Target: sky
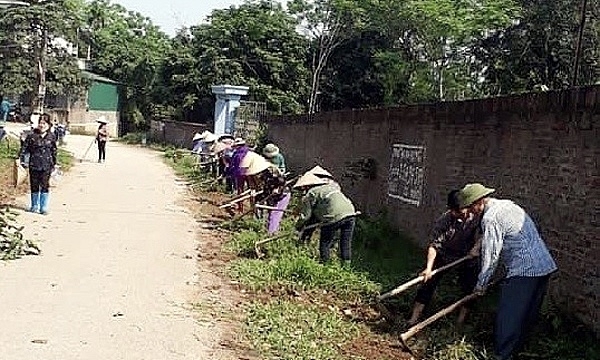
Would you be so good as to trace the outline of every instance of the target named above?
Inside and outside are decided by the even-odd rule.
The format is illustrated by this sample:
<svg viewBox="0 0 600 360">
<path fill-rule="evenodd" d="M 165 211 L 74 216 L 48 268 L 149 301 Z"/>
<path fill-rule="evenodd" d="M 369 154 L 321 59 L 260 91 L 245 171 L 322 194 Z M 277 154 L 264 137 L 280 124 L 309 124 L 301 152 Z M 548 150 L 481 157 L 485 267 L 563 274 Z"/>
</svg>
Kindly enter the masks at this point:
<svg viewBox="0 0 600 360">
<path fill-rule="evenodd" d="M 203 22 L 213 9 L 217 9 L 228 8 L 232 5 L 239 5 L 243 3 L 243 0 L 112 0 L 113 3 L 121 4 L 129 10 L 138 12 L 145 16 L 150 18 L 154 24 L 160 26 L 163 31 L 171 36 L 175 36 L 176 30 L 184 26 L 188 27 Z"/>
</svg>

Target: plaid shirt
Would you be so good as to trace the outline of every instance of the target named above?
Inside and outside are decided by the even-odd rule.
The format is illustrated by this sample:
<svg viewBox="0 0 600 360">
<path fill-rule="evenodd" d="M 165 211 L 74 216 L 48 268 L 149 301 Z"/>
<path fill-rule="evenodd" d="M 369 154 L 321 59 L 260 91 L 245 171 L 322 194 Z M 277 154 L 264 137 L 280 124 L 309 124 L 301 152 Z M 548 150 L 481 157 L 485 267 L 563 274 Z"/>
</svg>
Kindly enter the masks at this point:
<svg viewBox="0 0 600 360">
<path fill-rule="evenodd" d="M 481 289 L 488 284 L 496 269 L 501 259 L 507 271 L 506 277 L 535 277 L 544 276 L 556 271 L 557 267 L 551 255 L 532 220 L 521 207 L 509 200 L 490 199 L 484 211 L 481 224 L 483 232 L 481 255 L 482 266 L 476 288 Z"/>
</svg>

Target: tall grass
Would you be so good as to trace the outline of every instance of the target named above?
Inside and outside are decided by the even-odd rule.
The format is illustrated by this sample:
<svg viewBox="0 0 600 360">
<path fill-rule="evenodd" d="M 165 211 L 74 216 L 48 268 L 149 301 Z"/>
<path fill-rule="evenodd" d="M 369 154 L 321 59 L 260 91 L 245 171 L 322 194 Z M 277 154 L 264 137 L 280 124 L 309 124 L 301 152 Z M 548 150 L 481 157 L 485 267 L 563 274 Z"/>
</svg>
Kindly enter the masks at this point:
<svg viewBox="0 0 600 360">
<path fill-rule="evenodd" d="M 357 336 L 358 332 L 357 326 L 346 321 L 338 314 L 329 310 L 324 310 L 313 305 L 298 304 L 288 301 L 275 301 L 266 304 L 256 303 L 250 304 L 246 326 L 246 330 L 255 349 L 268 359 L 297 360 L 330 360 L 343 359 L 339 354 L 340 347 L 346 342 Z"/>
</svg>

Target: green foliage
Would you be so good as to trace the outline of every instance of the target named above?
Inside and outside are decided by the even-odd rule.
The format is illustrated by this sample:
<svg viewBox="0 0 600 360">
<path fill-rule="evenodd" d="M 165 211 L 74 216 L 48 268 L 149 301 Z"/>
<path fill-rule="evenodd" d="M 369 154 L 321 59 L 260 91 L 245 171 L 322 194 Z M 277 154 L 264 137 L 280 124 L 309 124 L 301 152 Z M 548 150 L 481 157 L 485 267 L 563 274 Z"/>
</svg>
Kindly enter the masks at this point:
<svg viewBox="0 0 600 360">
<path fill-rule="evenodd" d="M 131 132 L 119 138 L 119 142 L 120 141 L 126 144 L 133 145 L 137 145 L 142 144 L 143 140 L 146 136 L 146 133 L 142 132 Z"/>
<path fill-rule="evenodd" d="M 66 171 L 70 169 L 73 165 L 74 161 L 74 157 L 72 153 L 68 151 L 61 147 L 59 147 L 57 153 L 57 162 L 63 171 Z"/>
<path fill-rule="evenodd" d="M 173 39 L 173 46 L 162 65 L 161 78 L 165 86 L 162 90 L 162 99 L 157 99 L 166 108 L 171 105 L 182 110 L 179 114 L 189 121 L 199 121 L 211 118 L 214 96 L 211 91 L 211 85 L 220 84 L 245 85 L 250 87 L 250 100 L 265 101 L 270 112 L 299 113 L 305 109 L 303 99 L 307 90 L 306 81 L 308 74 L 305 63 L 307 45 L 305 39 L 295 31 L 297 24 L 295 20 L 284 11 L 280 4 L 267 1 L 249 1 L 237 7 L 233 6 L 228 9 L 214 10 L 209 18 L 210 22 L 192 27 L 189 32 L 183 31 Z"/>
<path fill-rule="evenodd" d="M 79 96 L 85 87 L 85 82 L 81 79 L 76 60 L 69 48 L 69 42 L 75 43 L 77 28 L 81 25 L 82 15 L 81 10 L 83 1 L 77 0 L 50 0 L 44 1 L 32 0 L 27 2 L 31 6 L 14 7 L 7 9 L 3 9 L 0 18 L 0 86 L 5 94 L 16 95 L 37 93 L 40 79 L 37 74 L 38 70 L 38 60 L 43 58 L 46 71 L 46 87 L 48 95 L 68 95 Z"/>
<path fill-rule="evenodd" d="M 357 326 L 346 321 L 338 314 L 331 311 L 324 311 L 315 306 L 298 304 L 287 301 L 277 301 L 266 304 L 254 303 L 250 306 L 246 327 L 254 347 L 258 351 L 266 358 L 286 359 L 327 360 L 341 359 L 338 349 L 346 342 L 350 341 L 358 332 Z"/>
<path fill-rule="evenodd" d="M 438 349 L 434 349 L 430 352 L 433 354 L 429 358 L 432 360 L 482 360 L 491 359 L 495 358 L 484 349 L 479 349 L 463 337 L 448 344 L 445 344 Z"/>
<path fill-rule="evenodd" d="M 556 0 L 558 1 L 521 0 L 517 1 L 522 9 L 522 17 L 504 30 L 480 39 L 473 49 L 474 54 L 485 69 L 482 73 L 482 91 L 490 95 L 507 94 L 524 91 L 535 91 L 565 88 L 572 83 L 573 66 L 581 13 L 579 1 Z M 600 80 L 600 9 L 600 0 L 589 0 L 586 25 L 583 38 L 578 85 L 597 84 Z"/>
<path fill-rule="evenodd" d="M 326 264 L 320 264 L 315 250 L 314 243 L 308 246 L 304 246 L 297 243 L 296 236 L 292 230 L 293 226 L 291 220 L 285 220 L 283 225 L 282 234 L 290 234 L 281 239 L 265 244 L 263 251 L 268 254 L 268 259 L 261 260 L 253 259 L 255 250 L 254 243 L 268 237 L 264 230 L 265 226 L 263 222 L 251 221 L 245 223 L 246 230 L 239 229 L 242 224 L 237 223 L 236 233 L 227 245 L 227 249 L 241 256 L 245 257 L 233 263 L 230 269 L 231 275 L 253 290 L 260 291 L 266 291 L 283 288 L 290 291 L 325 290 L 345 299 L 354 299 L 367 298 L 380 289 L 376 284 L 369 280 L 366 274 L 347 267 L 340 266 L 336 260 Z"/>
<path fill-rule="evenodd" d="M 85 28 L 82 32 L 82 36 L 85 40 L 83 48 L 89 47 L 92 71 L 112 79 L 126 85 L 120 89 L 120 99 L 122 103 L 124 120 L 132 125 L 133 129 L 145 129 L 150 118 L 156 111 L 154 103 L 156 94 L 163 86 L 159 81 L 158 74 L 166 53 L 170 50 L 170 44 L 168 36 L 164 33 L 146 17 L 138 13 L 130 11 L 118 4 L 112 4 L 107 0 L 95 0 L 86 4 L 85 11 Z"/>
<path fill-rule="evenodd" d="M 299 254 L 287 254 L 273 259 L 261 260 L 254 259 L 240 260 L 232 264 L 231 271 L 232 276 L 255 291 L 263 291 L 271 289 L 284 289 L 291 291 L 324 290 L 345 300 L 367 298 L 379 289 L 377 285 L 369 281 L 365 275 L 340 266 L 336 263 L 323 265 L 317 262 L 307 254 L 297 253 Z"/>
<path fill-rule="evenodd" d="M 399 284 L 399 282 L 412 276 L 425 265 L 425 252 L 411 241 L 409 237 L 395 229 L 387 220 L 385 214 L 375 218 L 359 218 L 355 232 L 353 247 L 353 252 L 356 259 L 355 266 L 369 274 L 371 280 L 381 284 L 384 290 Z"/>
<path fill-rule="evenodd" d="M 6 207 L 0 210 L 0 260 L 11 260 L 19 258 L 25 255 L 39 255 L 40 251 L 37 245 L 33 242 L 31 240 L 25 239 L 22 233 L 23 227 L 16 224 L 16 217 L 18 214 Z"/>
</svg>

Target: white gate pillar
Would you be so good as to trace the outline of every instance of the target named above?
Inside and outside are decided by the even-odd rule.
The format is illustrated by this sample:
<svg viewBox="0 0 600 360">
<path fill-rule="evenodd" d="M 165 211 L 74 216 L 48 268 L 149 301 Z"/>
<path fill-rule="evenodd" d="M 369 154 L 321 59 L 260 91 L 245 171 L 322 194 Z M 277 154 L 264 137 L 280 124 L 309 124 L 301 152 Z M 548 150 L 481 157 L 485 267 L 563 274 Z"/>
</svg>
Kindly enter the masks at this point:
<svg viewBox="0 0 600 360">
<path fill-rule="evenodd" d="M 214 134 L 220 135 L 225 134 L 234 135 L 235 129 L 235 111 L 240 105 L 241 96 L 247 95 L 249 87 L 243 86 L 221 85 L 212 86 L 212 91 L 216 96 L 214 120 Z"/>
</svg>

